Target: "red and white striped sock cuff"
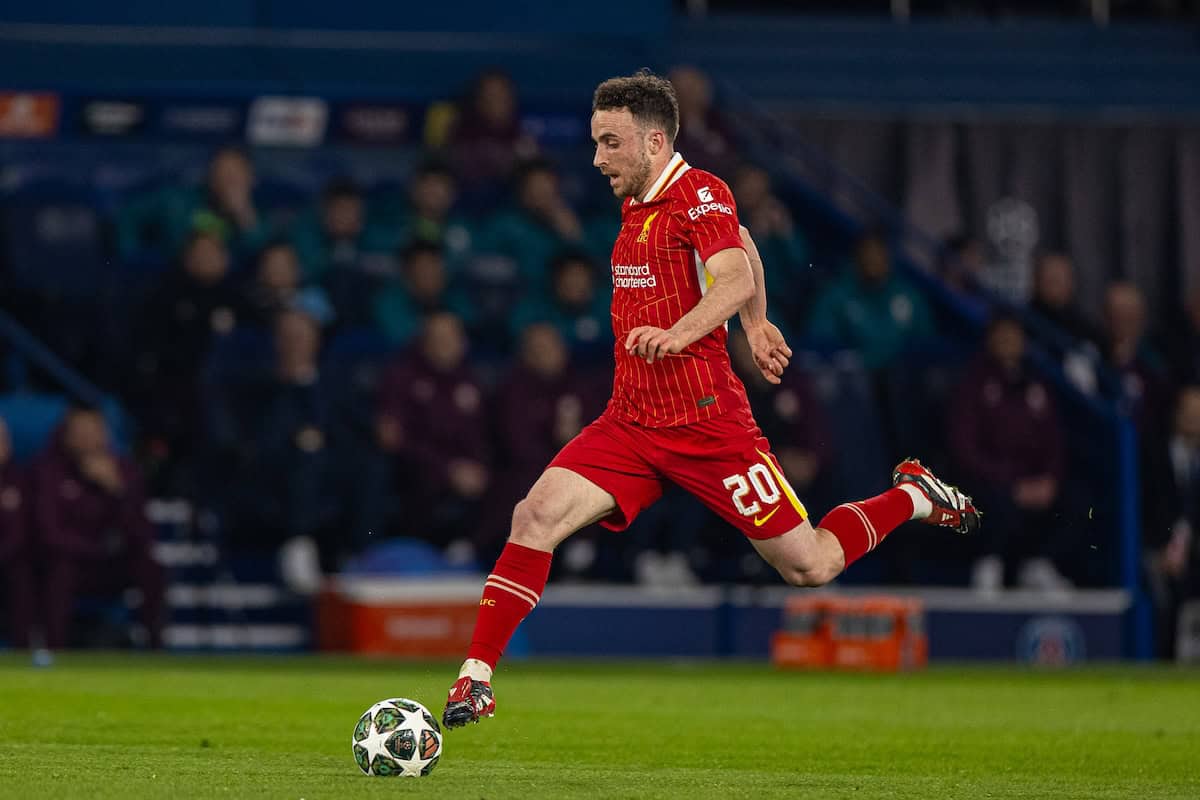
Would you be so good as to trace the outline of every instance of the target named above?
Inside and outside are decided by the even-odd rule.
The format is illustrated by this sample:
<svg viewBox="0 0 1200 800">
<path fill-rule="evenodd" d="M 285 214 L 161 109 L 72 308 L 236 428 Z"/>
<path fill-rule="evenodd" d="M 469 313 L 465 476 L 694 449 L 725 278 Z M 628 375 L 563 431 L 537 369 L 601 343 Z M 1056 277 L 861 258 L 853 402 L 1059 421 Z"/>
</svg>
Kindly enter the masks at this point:
<svg viewBox="0 0 1200 800">
<path fill-rule="evenodd" d="M 503 591 L 518 597 L 530 604 L 531 609 L 536 606 L 540 599 L 540 595 L 531 589 L 505 577 L 492 573 L 487 578 L 485 582 L 485 590 L 489 587 L 496 590 Z"/>
</svg>

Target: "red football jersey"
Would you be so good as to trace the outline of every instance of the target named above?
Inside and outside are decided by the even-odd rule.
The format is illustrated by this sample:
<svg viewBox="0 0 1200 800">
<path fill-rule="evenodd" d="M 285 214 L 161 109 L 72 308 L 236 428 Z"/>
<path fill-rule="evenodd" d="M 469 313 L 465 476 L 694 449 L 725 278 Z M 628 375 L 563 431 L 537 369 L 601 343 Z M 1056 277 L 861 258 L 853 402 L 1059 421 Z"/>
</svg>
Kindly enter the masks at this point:
<svg viewBox="0 0 1200 800">
<path fill-rule="evenodd" d="M 732 370 L 726 345 L 728 332 L 723 324 L 679 353 L 651 364 L 626 352 L 624 343 L 629 330 L 646 325 L 668 329 L 699 303 L 712 279 L 703 266 L 712 255 L 726 248 L 742 248 L 736 207 L 729 187 L 713 174 L 690 167 L 677 152 L 642 200 L 627 198 L 622 207 L 622 226 L 613 248 L 611 263 L 613 290 L 611 313 L 615 338 L 615 378 L 608 412 L 647 427 L 677 426 L 706 420 L 749 405 L 743 385 Z"/>
</svg>

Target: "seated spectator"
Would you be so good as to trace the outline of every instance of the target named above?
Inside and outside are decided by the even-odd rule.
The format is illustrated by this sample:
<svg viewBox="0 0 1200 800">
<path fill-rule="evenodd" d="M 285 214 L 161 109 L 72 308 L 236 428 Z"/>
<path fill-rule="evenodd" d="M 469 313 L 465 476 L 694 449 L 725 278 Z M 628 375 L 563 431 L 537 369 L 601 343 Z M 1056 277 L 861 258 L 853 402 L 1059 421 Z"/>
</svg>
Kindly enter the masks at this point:
<svg viewBox="0 0 1200 800">
<path fill-rule="evenodd" d="M 1156 655 L 1161 658 L 1173 658 L 1179 605 L 1187 600 L 1200 596 L 1200 551 L 1195 540 L 1200 531 L 1200 384 L 1183 387 L 1178 395 L 1172 428 L 1167 438 L 1154 443 L 1147 457 L 1142 482 L 1143 540 L 1150 593 L 1156 609 Z"/>
<path fill-rule="evenodd" d="M 605 376 L 574 366 L 563 337 L 556 326 L 545 322 L 531 324 L 520 332 L 519 358 L 500 383 L 495 401 L 499 451 L 497 460 L 506 467 L 497 473 L 489 500 L 488 524 L 480 529 L 489 538 L 482 538 L 476 544 L 483 549 L 496 549 L 508 532 L 512 509 L 561 448 L 602 412 L 607 391 Z"/>
<path fill-rule="evenodd" d="M 750 230 L 763 261 L 767 290 L 772 305 L 783 310 L 783 317 L 794 320 L 799 318 L 803 311 L 803 298 L 810 295 L 808 246 L 803 235 L 796 227 L 790 211 L 772 191 L 769 173 L 763 168 L 753 165 L 744 165 L 736 173 L 732 187 L 740 219 Z"/>
<path fill-rule="evenodd" d="M 379 388 L 377 436 L 380 446 L 395 459 L 396 488 L 405 509 L 406 535 L 424 538 L 442 547 L 468 536 L 475 528 L 481 502 L 493 479 L 489 428 L 483 387 L 467 360 L 468 341 L 462 320 L 452 313 L 436 312 L 425 319 L 417 345 L 388 369 Z"/>
<path fill-rule="evenodd" d="M 978 292 L 981 286 L 981 276 L 986 268 L 986 254 L 984 246 L 979 240 L 960 234 L 948 238 L 944 241 L 938 272 L 943 281 L 954 291 L 965 294 L 973 294 Z"/>
<path fill-rule="evenodd" d="M 668 77 L 675 90 L 679 109 L 679 130 L 674 147 L 692 165 L 722 175 L 731 175 L 735 165 L 736 149 L 731 127 L 714 104 L 711 80 L 703 71 L 691 65 L 680 65 L 671 70 Z"/>
<path fill-rule="evenodd" d="M 1130 282 L 1115 282 L 1106 290 L 1105 307 L 1104 356 L 1108 364 L 1116 371 L 1121 382 L 1119 399 L 1125 411 L 1131 415 L 1141 432 L 1150 435 L 1162 435 L 1161 431 L 1151 430 L 1159 419 L 1168 391 L 1168 376 L 1164 361 L 1153 348 L 1147 335 L 1146 308 L 1144 297 L 1139 289 Z"/>
<path fill-rule="evenodd" d="M 950 449 L 962 472 L 962 485 L 969 486 L 979 508 L 984 509 L 988 519 L 980 534 L 982 557 L 973 567 L 972 586 L 982 592 L 995 592 L 1015 578 L 1023 585 L 1045 590 L 1062 590 L 1070 587 L 1051 560 L 1063 546 L 1057 512 L 1064 479 L 1064 439 L 1053 396 L 1048 387 L 1025 368 L 1026 336 L 1018 319 L 999 315 L 988 325 L 985 347 L 959 384 L 949 418 Z"/>
<path fill-rule="evenodd" d="M 437 162 L 427 162 L 416 170 L 409 183 L 407 205 L 401 208 L 382 204 L 378 212 L 373 215 L 367 239 L 367 246 L 374 251 L 397 252 L 405 243 L 416 241 L 439 245 L 444 249 L 450 266 L 456 272 L 469 257 L 472 246 L 472 233 L 466 222 L 455 210 L 458 193 L 457 182 L 451 170 Z"/>
<path fill-rule="evenodd" d="M 523 280 L 536 283 L 545 280 L 547 266 L 555 255 L 564 250 L 583 245 L 583 229 L 579 219 L 561 194 L 558 175 L 549 162 L 535 161 L 525 164 L 519 171 L 516 182 L 517 192 L 515 208 L 497 215 L 481 237 L 479 247 L 481 251 L 511 258 L 516 262 Z"/>
<path fill-rule="evenodd" d="M 567 252 L 552 260 L 549 292 L 545 294 L 536 287 L 531 287 L 513 314 L 511 323 L 514 339 L 519 338 L 526 327 L 537 322 L 544 322 L 554 326 L 569 347 L 573 357 L 585 363 L 596 363 L 610 358 L 613 343 L 610 320 L 610 296 L 597 286 L 598 272 L 582 253 Z"/>
<path fill-rule="evenodd" d="M 27 488 L 23 473 L 13 461 L 10 435 L 6 422 L 0 418 L 0 574 L 5 586 L 4 598 L 9 621 L 7 629 L 11 645 L 23 649 L 29 648 L 36 609 L 38 605 L 33 572 L 33 545 L 29 537 Z"/>
<path fill-rule="evenodd" d="M 321 194 L 319 212 L 298 222 L 293 231 L 293 244 L 302 268 L 302 282 L 309 284 L 322 282 L 335 270 L 357 270 L 363 248 L 366 229 L 366 212 L 364 196 L 360 187 L 350 178 L 335 178 L 327 183 Z"/>
<path fill-rule="evenodd" d="M 302 279 L 300 264 L 296 251 L 290 243 L 279 241 L 266 246 L 259 255 L 252 279 L 245 287 L 242 293 L 240 321 L 265 328 L 272 326 L 280 312 L 301 305 L 321 324 L 329 324 L 333 318 L 333 308 L 323 290 L 316 287 L 305 287 L 300 284 Z"/>
<path fill-rule="evenodd" d="M 373 310 L 376 327 L 391 342 L 397 345 L 407 344 L 418 332 L 429 314 L 440 311 L 449 311 L 459 314 L 464 323 L 469 323 L 472 315 L 473 303 L 450 278 L 445 262 L 444 252 L 439 245 L 417 240 L 406 247 L 401 255 L 401 275 L 399 281 L 390 281 L 379 290 L 373 300 Z"/>
<path fill-rule="evenodd" d="M 140 614 L 151 647 L 162 646 L 165 584 L 163 570 L 152 554 L 154 531 L 145 514 L 145 498 L 140 471 L 132 461 L 114 451 L 105 418 L 98 410 L 78 406 L 68 412 L 53 442 L 33 465 L 33 513 L 41 563 L 45 571 L 45 595 L 42 602 L 48 648 L 59 649 L 71 644 L 68 633 L 76 596 L 86 593 L 118 594 L 131 586 L 142 594 Z"/>
<path fill-rule="evenodd" d="M 479 184 L 503 182 L 509 178 L 517 161 L 537 154 L 537 143 L 522 131 L 518 109 L 517 90 L 512 80 L 506 73 L 490 69 L 477 77 L 464 103 L 460 105 L 449 135 L 449 148 L 456 172 L 472 187 Z"/>
<path fill-rule="evenodd" d="M 231 333 L 237 324 L 237 295 L 229 279 L 230 255 L 221 238 L 210 232 L 193 233 L 183 250 L 179 267 L 164 277 L 151 292 L 133 324 L 134 334 L 133 374 L 130 378 L 127 399 L 131 411 L 142 427 L 142 437 L 168 468 L 162 479 L 171 484 L 179 477 L 169 474 L 194 452 L 200 416 L 200 375 L 213 338 Z"/>
<path fill-rule="evenodd" d="M 272 548 L 297 537 L 308 537 L 317 545 L 322 571 L 331 572 L 347 552 L 361 546 L 367 529 L 358 524 L 366 440 L 364 431 L 356 433 L 355 422 L 364 430 L 368 423 L 359 419 L 345 383 L 323 372 L 320 365 L 321 335 L 319 321 L 303 311 L 292 309 L 282 311 L 274 321 L 274 368 L 239 385 L 225 387 L 210 409 L 209 436 L 224 457 L 231 493 L 229 517 L 235 540 L 243 545 Z"/>
<path fill-rule="evenodd" d="M 237 147 L 229 146 L 218 150 L 211 159 L 205 184 L 201 187 L 172 186 L 133 200 L 118 213 L 117 224 L 118 251 L 122 258 L 133 258 L 147 252 L 176 253 L 191 235 L 202 231 L 222 239 L 237 258 L 256 251 L 269 239 L 270 231 L 254 201 L 253 190 L 255 181 L 254 166 L 246 152 Z"/>
<path fill-rule="evenodd" d="M 858 350 L 868 370 L 876 370 L 885 366 L 915 340 L 933 335 L 934 327 L 931 313 L 922 295 L 906 280 L 894 274 L 886 240 L 879 233 L 868 233 L 857 244 L 853 267 L 827 287 L 817 298 L 811 315 L 810 335 L 821 342 L 837 343 Z"/>
<path fill-rule="evenodd" d="M 794 363 L 784 374 L 783 383 L 777 386 L 769 383 L 755 363 L 745 334 L 739 329 L 730 331 L 729 344 L 732 364 L 744 383 L 757 422 L 768 440 L 787 478 L 801 499 L 812 508 L 831 508 L 832 487 L 830 483 L 830 466 L 833 449 L 823 409 L 809 388 L 809 381 Z"/>
</svg>

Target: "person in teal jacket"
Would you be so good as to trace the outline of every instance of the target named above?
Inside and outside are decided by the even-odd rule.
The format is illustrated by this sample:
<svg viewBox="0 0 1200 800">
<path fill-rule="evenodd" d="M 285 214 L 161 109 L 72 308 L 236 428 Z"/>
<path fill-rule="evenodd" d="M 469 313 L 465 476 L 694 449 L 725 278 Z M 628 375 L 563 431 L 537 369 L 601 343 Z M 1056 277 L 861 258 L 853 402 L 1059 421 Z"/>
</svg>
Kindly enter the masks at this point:
<svg viewBox="0 0 1200 800">
<path fill-rule="evenodd" d="M 253 196 L 255 177 L 254 166 L 246 152 L 235 146 L 226 146 L 217 151 L 210 160 L 205 184 L 197 187 L 170 186 L 133 199 L 117 212 L 116 234 L 119 257 L 126 260 L 158 256 L 165 259 L 178 252 L 191 235 L 197 232 L 214 233 L 224 240 L 237 259 L 259 251 L 271 238 L 272 232 L 256 205 Z"/>
<path fill-rule="evenodd" d="M 454 312 L 469 328 L 473 319 L 473 308 L 469 299 L 447 272 L 444 252 L 438 244 L 417 240 L 404 249 L 401 255 L 401 277 L 387 282 L 374 296 L 373 305 L 376 328 L 392 343 L 399 346 L 409 343 L 420 330 L 428 314 L 441 311 Z"/>
<path fill-rule="evenodd" d="M 421 241 L 435 244 L 442 248 L 448 267 L 453 274 L 459 272 L 470 256 L 476 233 L 469 222 L 455 211 L 458 198 L 457 180 L 450 170 L 438 162 L 428 162 L 418 168 L 409 181 L 406 201 L 393 195 L 372 203 L 363 247 L 374 252 L 396 252 L 410 242 Z"/>
<path fill-rule="evenodd" d="M 538 323 L 548 323 L 557 330 L 577 361 L 590 365 L 611 359 L 613 342 L 610 320 L 611 292 L 599 282 L 600 274 L 583 253 L 568 251 L 552 260 L 548 284 L 531 288 L 518 305 L 510 319 L 512 340 L 519 341 L 525 328 Z"/>
<path fill-rule="evenodd" d="M 820 342 L 835 343 L 853 348 L 860 353 L 867 368 L 873 371 L 885 366 L 915 340 L 933 335 L 935 331 L 931 311 L 919 291 L 905 279 L 894 274 L 886 240 L 879 234 L 869 233 L 858 242 L 853 266 L 828 286 L 819 296 L 812 311 L 809 335 Z"/>
<path fill-rule="evenodd" d="M 586 233 L 580 219 L 561 194 L 558 174 L 548 162 L 539 160 L 525 164 L 518 173 L 516 207 L 495 216 L 485 230 L 478 251 L 509 257 L 516 261 L 521 280 L 534 284 L 543 284 L 547 278 L 547 267 L 558 253 L 564 250 L 584 246 Z"/>
</svg>

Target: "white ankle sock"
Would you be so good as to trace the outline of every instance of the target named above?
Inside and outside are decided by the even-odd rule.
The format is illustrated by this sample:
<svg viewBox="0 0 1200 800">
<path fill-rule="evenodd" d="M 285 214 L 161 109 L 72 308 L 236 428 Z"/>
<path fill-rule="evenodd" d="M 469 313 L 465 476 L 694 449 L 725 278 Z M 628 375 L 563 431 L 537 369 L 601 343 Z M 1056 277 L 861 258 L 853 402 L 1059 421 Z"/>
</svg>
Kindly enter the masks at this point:
<svg viewBox="0 0 1200 800">
<path fill-rule="evenodd" d="M 925 519 L 931 514 L 933 509 L 931 501 L 925 493 L 918 487 L 911 483 L 901 483 L 897 488 L 903 490 L 911 497 L 914 508 L 913 513 L 910 519 L 914 520 Z"/>
<path fill-rule="evenodd" d="M 469 676 L 474 680 L 490 683 L 493 673 L 492 668 L 483 661 L 476 659 L 467 659 L 463 664 L 460 670 L 458 677 Z"/>
</svg>

